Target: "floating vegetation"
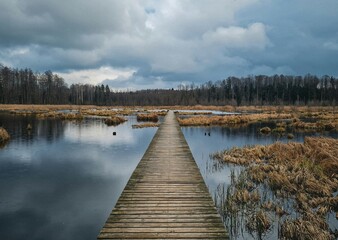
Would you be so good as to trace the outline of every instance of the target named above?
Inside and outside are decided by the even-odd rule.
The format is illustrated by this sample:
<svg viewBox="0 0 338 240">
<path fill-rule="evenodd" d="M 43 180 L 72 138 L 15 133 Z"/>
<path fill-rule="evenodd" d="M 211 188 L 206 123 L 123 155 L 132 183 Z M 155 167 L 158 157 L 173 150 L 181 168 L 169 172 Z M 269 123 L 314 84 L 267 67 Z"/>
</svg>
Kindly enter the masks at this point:
<svg viewBox="0 0 338 240">
<path fill-rule="evenodd" d="M 289 126 L 298 129 L 310 131 L 330 131 L 336 129 L 338 129 L 338 115 L 336 114 L 328 114 L 317 118 L 313 118 L 311 122 L 304 122 L 297 118 L 294 118 L 292 122 Z"/>
<path fill-rule="evenodd" d="M 286 128 L 281 126 L 280 126 L 278 127 L 277 127 L 273 129 L 272 128 L 272 133 L 282 133 L 286 132 Z"/>
<path fill-rule="evenodd" d="M 271 133 L 271 128 L 267 127 L 264 127 L 260 129 L 260 132 L 263 134 L 267 134 Z"/>
<path fill-rule="evenodd" d="M 116 115 L 116 111 L 115 111 L 108 109 L 85 109 L 87 110 L 82 110 L 82 114 L 86 115 L 103 116 L 111 116 Z"/>
<path fill-rule="evenodd" d="M 258 235 L 261 236 L 269 230 L 271 226 L 271 221 L 268 216 L 267 213 L 262 210 L 259 210 L 259 211 L 252 214 L 248 221 L 246 225 L 250 233 L 251 232 L 257 232 Z"/>
<path fill-rule="evenodd" d="M 167 116 L 165 115 L 169 112 L 166 110 L 161 110 L 163 111 L 158 111 L 152 112 L 155 114 L 159 116 Z"/>
<path fill-rule="evenodd" d="M 41 111 L 33 112 L 35 111 L 25 110 L 12 110 L 11 109 L 10 114 L 16 115 L 29 116 L 37 113 L 41 113 Z"/>
<path fill-rule="evenodd" d="M 324 229 L 328 229 L 328 225 L 326 221 L 321 216 L 308 212 L 303 214 L 301 218 L 293 219 L 289 218 L 285 220 L 281 226 L 280 237 L 284 239 L 299 240 L 299 239 L 306 240 L 320 239 L 321 240 L 327 239 L 328 240 L 333 239 L 333 236 L 327 231 Z"/>
<path fill-rule="evenodd" d="M 282 143 L 278 142 L 267 146 L 252 146 L 241 148 L 236 148 L 213 154 L 213 158 L 224 162 L 246 166 L 236 177 L 232 175 L 232 182 L 228 188 L 222 208 L 227 221 L 242 221 L 250 233 L 255 232 L 259 239 L 273 226 L 272 220 L 277 218 L 279 239 L 313 239 L 313 235 L 318 239 L 333 239 L 336 229 L 330 229 L 327 220 L 328 214 L 335 214 L 338 210 L 338 197 L 336 193 L 338 189 L 338 140 L 333 138 L 315 137 L 306 137 L 303 143 Z M 238 223 L 233 223 L 233 226 L 238 226 Z"/>
<path fill-rule="evenodd" d="M 90 109 L 82 110 L 82 114 L 86 115 L 99 116 L 109 116 L 122 115 L 126 116 L 131 115 L 135 113 L 135 110 L 125 108 L 121 109 L 109 109 L 105 108 L 101 109 L 93 108 L 94 109 Z"/>
<path fill-rule="evenodd" d="M 158 115 L 155 113 L 150 113 L 148 114 L 138 114 L 137 117 L 137 121 L 148 121 L 157 122 L 158 120 Z"/>
<path fill-rule="evenodd" d="M 295 136 L 291 133 L 288 133 L 287 136 L 288 139 L 293 139 L 294 137 Z"/>
<path fill-rule="evenodd" d="M 65 113 L 53 111 L 50 112 L 42 113 L 36 115 L 36 117 L 41 119 L 52 118 L 64 120 L 81 120 L 83 119 L 83 115 L 79 113 Z"/>
<path fill-rule="evenodd" d="M 181 112 L 175 111 L 175 113 L 177 113 L 179 115 L 212 115 L 212 112 L 193 112 L 195 111 L 187 112 Z"/>
<path fill-rule="evenodd" d="M 9 132 L 8 134 L 7 130 L 2 127 L 0 127 L 0 145 L 4 145 L 5 144 L 9 141 L 10 137 Z"/>
<path fill-rule="evenodd" d="M 109 126 L 116 126 L 127 121 L 127 119 L 123 117 L 117 116 L 112 116 L 112 117 L 105 119 L 105 124 Z"/>
<path fill-rule="evenodd" d="M 157 123 L 145 123 L 141 124 L 136 124 L 132 125 L 133 130 L 134 129 L 143 128 L 155 127 L 159 127 L 159 124 Z"/>
</svg>

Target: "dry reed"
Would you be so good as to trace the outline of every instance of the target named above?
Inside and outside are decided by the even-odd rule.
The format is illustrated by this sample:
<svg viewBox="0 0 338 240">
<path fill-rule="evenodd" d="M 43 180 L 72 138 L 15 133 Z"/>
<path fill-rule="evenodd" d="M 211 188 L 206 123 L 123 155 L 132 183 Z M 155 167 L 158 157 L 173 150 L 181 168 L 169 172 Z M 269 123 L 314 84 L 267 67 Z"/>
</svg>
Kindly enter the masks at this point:
<svg viewBox="0 0 338 240">
<path fill-rule="evenodd" d="M 196 116 L 182 119 L 178 117 L 179 124 L 182 126 L 199 126 L 220 125 L 236 125 L 252 123 L 257 122 L 270 120 L 277 119 L 284 119 L 291 118 L 291 114 L 279 114 L 273 113 L 275 114 L 260 114 L 240 115 L 236 115 L 214 116 Z"/>
<path fill-rule="evenodd" d="M 0 127 L 0 143 L 1 145 L 6 143 L 10 138 L 10 136 L 6 129 L 5 129 L 2 127 Z"/>
<path fill-rule="evenodd" d="M 143 128 L 155 127 L 159 127 L 159 124 L 157 123 L 145 123 L 141 124 L 136 124 L 132 125 L 133 130 L 134 129 Z"/>
<path fill-rule="evenodd" d="M 124 118 L 119 116 L 112 116 L 112 117 L 105 119 L 105 124 L 109 126 L 116 126 L 128 120 Z"/>
<path fill-rule="evenodd" d="M 338 197 L 333 194 L 338 191 L 338 139 L 319 137 L 306 137 L 303 143 L 282 143 L 278 142 L 267 146 L 254 146 L 242 148 L 235 148 L 214 154 L 214 158 L 230 163 L 244 165 L 248 167 L 244 170 L 246 178 L 242 182 L 251 182 L 258 185 L 262 184 L 269 187 L 278 199 L 293 199 L 295 203 L 294 209 L 297 213 L 299 217 L 295 219 L 282 220 L 281 235 L 282 239 L 312 239 L 314 233 L 318 232 L 318 239 L 332 239 L 328 226 L 325 220 L 328 213 L 338 211 Z M 240 188 L 233 192 L 233 198 L 228 198 L 238 204 L 252 205 L 255 199 L 249 191 L 250 198 L 247 195 L 247 190 L 242 188 L 242 183 L 236 185 Z M 288 213 L 281 207 L 272 203 L 270 200 L 261 204 L 260 207 L 268 211 L 274 211 L 277 216 L 281 217 Z M 247 227 L 252 230 L 255 230 L 258 219 L 256 215 L 252 215 Z M 265 221 L 261 221 L 263 230 Z"/>
<path fill-rule="evenodd" d="M 83 115 L 79 113 L 64 113 L 60 112 L 50 111 L 51 112 L 41 113 L 37 114 L 36 117 L 42 119 L 51 118 L 65 120 L 81 120 L 83 119 Z"/>
<path fill-rule="evenodd" d="M 148 121 L 157 122 L 158 120 L 158 115 L 154 113 L 150 113 L 148 114 L 138 114 L 137 117 L 137 121 Z"/>
<path fill-rule="evenodd" d="M 271 128 L 267 127 L 264 127 L 260 129 L 260 132 L 263 134 L 267 134 L 271 133 Z"/>
</svg>

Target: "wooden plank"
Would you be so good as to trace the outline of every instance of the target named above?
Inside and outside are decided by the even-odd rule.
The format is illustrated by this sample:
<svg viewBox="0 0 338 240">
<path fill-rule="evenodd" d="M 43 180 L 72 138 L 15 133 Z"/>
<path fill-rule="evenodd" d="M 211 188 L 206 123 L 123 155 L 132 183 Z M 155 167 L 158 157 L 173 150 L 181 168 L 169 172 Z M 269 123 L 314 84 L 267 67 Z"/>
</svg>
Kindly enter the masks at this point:
<svg viewBox="0 0 338 240">
<path fill-rule="evenodd" d="M 170 239 L 174 238 L 191 239 L 191 238 L 198 239 L 205 239 L 214 238 L 216 237 L 220 239 L 227 239 L 228 237 L 229 236 L 225 233 L 214 232 L 206 233 L 194 232 L 196 233 L 173 233 L 169 231 L 166 233 L 150 233 L 152 232 L 146 233 L 102 233 L 102 231 L 98 237 L 98 239 L 142 239 L 146 238 L 151 239 Z"/>
<path fill-rule="evenodd" d="M 144 155 L 128 182 L 118 201 L 113 209 L 99 235 L 97 239 L 228 239 L 228 235 L 208 191 L 206 186 L 178 124 L 175 115 L 170 111 L 156 133 Z"/>
</svg>

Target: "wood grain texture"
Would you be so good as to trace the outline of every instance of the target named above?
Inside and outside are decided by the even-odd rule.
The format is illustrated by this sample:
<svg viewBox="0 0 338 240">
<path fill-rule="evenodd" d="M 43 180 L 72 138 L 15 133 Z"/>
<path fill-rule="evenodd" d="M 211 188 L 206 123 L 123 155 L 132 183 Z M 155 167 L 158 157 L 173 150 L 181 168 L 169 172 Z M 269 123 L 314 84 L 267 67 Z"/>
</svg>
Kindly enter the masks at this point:
<svg viewBox="0 0 338 240">
<path fill-rule="evenodd" d="M 228 239 L 228 235 L 222 222 L 217 212 L 204 181 L 176 119 L 174 113 L 170 111 L 156 133 L 142 159 L 133 173 L 119 199 L 98 236 L 98 239 Z"/>
</svg>

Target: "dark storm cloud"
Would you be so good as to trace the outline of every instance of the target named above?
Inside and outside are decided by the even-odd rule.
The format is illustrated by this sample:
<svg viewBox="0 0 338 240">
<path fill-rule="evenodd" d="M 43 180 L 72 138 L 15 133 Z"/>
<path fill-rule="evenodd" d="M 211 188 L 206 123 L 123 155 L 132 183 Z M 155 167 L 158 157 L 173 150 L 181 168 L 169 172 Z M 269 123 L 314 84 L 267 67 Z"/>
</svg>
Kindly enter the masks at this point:
<svg viewBox="0 0 338 240">
<path fill-rule="evenodd" d="M 284 1 L 280 0 L 216 0 L 211 2 L 204 0 L 153 0 L 133 1 L 101 0 L 97 1 L 83 0 L 60 1 L 44 0 L 1 0 L 0 6 L 0 62 L 15 67 L 28 67 L 42 71 L 50 69 L 59 73 L 69 82 L 90 82 L 96 84 L 104 81 L 117 88 L 174 87 L 181 82 L 193 82 L 200 83 L 210 80 L 219 80 L 231 75 L 244 76 L 250 74 L 304 74 L 308 73 L 338 75 L 338 70 L 335 65 L 338 58 L 338 16 L 336 12 L 338 5 L 337 0 L 327 0 L 323 1 L 311 0 Z M 86 72 L 89 77 L 84 78 Z"/>
</svg>

